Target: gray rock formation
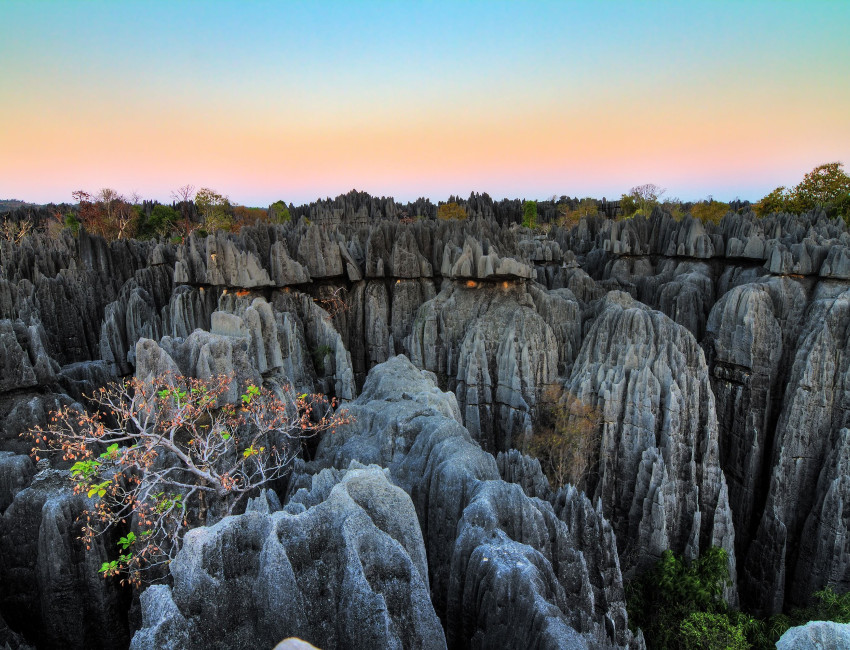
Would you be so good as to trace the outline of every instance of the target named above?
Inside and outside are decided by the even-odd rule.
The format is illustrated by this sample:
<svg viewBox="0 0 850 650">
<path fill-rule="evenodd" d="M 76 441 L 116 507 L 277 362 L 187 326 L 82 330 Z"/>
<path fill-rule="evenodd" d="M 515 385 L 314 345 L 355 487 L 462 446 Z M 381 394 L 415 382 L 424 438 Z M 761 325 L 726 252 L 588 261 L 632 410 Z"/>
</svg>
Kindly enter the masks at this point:
<svg viewBox="0 0 850 650">
<path fill-rule="evenodd" d="M 786 366 L 795 346 L 807 300 L 805 289 L 798 280 L 790 278 L 766 278 L 765 281 L 738 286 L 727 292 L 714 307 L 708 320 L 705 344 L 711 369 L 720 437 L 721 462 L 727 479 L 736 533 L 736 544 L 739 552 L 745 554 L 758 521 L 757 509 L 765 497 L 764 475 L 765 465 L 769 466 L 774 430 L 785 382 Z"/>
<path fill-rule="evenodd" d="M 316 456 L 315 467 L 347 467 L 350 462 L 374 463 L 388 468 L 393 481 L 411 495 L 423 531 L 431 579 L 431 599 L 444 624 L 450 647 L 530 647 L 543 648 L 588 647 L 601 643 L 639 646 L 627 630 L 617 552 L 610 527 L 582 494 L 572 491 L 559 492 L 552 503 L 525 495 L 522 486 L 535 486 L 543 493 L 545 481 L 531 460 L 500 461 L 516 484 L 502 482 L 496 460 L 474 443 L 461 422 L 460 408 L 453 394 L 440 392 L 432 373 L 416 369 L 404 356 L 395 357 L 371 370 L 360 397 L 347 407 L 355 422 L 322 439 Z M 595 549 L 584 552 L 584 541 L 592 538 L 605 545 L 605 550 Z"/>
<path fill-rule="evenodd" d="M 475 438 L 485 449 L 494 451 L 507 450 L 531 430 L 531 413 L 542 390 L 555 382 L 559 369 L 570 363 L 577 350 L 581 327 L 579 304 L 568 291 L 547 292 L 536 287 L 529 289 L 524 284 L 507 281 L 497 284 L 469 282 L 465 285 L 451 284 L 419 309 L 410 335 L 405 341 L 405 347 L 413 363 L 436 374 L 447 388 L 457 394 L 465 424 Z"/>
<path fill-rule="evenodd" d="M 711 546 L 721 546 L 729 552 L 731 575 L 735 575 L 734 533 L 726 482 L 720 467 L 718 430 L 708 370 L 702 350 L 687 330 L 621 292 L 610 292 L 598 306 L 600 311 L 584 340 L 565 388 L 578 399 L 600 411 L 602 431 L 597 476 L 589 481 L 589 493 L 602 501 L 602 506 L 616 533 L 620 552 L 627 569 L 648 567 L 667 548 L 692 559 Z"/>
<path fill-rule="evenodd" d="M 5 451 L 0 451 L 0 513 L 1 515 L 12 502 L 17 494 L 28 486 L 35 472 L 35 466 L 28 455 L 18 455 Z"/>
<path fill-rule="evenodd" d="M 96 538 L 90 549 L 79 539 L 82 526 L 77 517 L 92 504 L 82 494 L 73 494 L 67 472 L 48 469 L 36 474 L 31 485 L 15 494 L 11 503 L 0 516 L 0 611 L 22 634 L 39 648 L 54 649 L 126 648 L 129 638 L 126 614 L 128 594 L 121 591 L 116 581 L 105 580 L 97 571 L 108 558 L 107 548 L 116 541 L 112 535 Z"/>
<path fill-rule="evenodd" d="M 850 647 L 850 624 L 842 624 L 829 621 L 812 621 L 805 625 L 790 628 L 781 636 L 776 645 L 777 650 L 842 650 Z"/>
<path fill-rule="evenodd" d="M 59 369 L 58 364 L 46 354 L 43 329 L 38 325 L 26 326 L 19 320 L 13 322 L 8 319 L 0 320 L 0 393 L 21 388 L 27 388 L 47 384 L 53 381 Z"/>
<path fill-rule="evenodd" d="M 27 644 L 23 637 L 9 628 L 1 616 L 0 618 L 0 645 L 0 649 L 5 650 L 35 650 L 32 645 Z"/>
<path fill-rule="evenodd" d="M 841 591 L 850 587 L 847 535 L 847 340 L 850 233 L 845 223 L 817 211 L 803 215 L 727 214 L 718 225 L 663 215 L 614 221 L 616 206 L 602 202 L 600 217 L 584 218 L 572 229 L 553 227 L 545 236 L 519 227 L 523 203 L 477 195 L 453 197 L 470 215 L 465 221 L 436 221 L 436 206 L 424 200 L 404 205 L 354 192 L 292 209 L 292 222 L 188 238 L 185 244 L 126 241 L 109 243 L 87 234 L 31 235 L 18 246 L 0 241 L 0 450 L 14 453 L 0 457 L 0 511 L 11 512 L 34 476 L 21 431 L 46 422 L 50 412 L 120 375 L 155 376 L 165 371 L 201 376 L 231 371 L 242 381 L 291 382 L 300 389 L 354 400 L 370 369 L 402 352 L 437 376 L 438 385 L 458 394 L 455 406 L 422 385 L 396 401 L 408 409 L 438 408 L 447 431 L 438 433 L 423 425 L 400 433 L 392 412 L 338 446 L 340 469 L 346 456 L 387 466 L 417 504 L 433 579 L 432 592 L 451 644 L 491 644 L 512 634 L 491 611 L 514 592 L 547 604 L 516 614 L 537 645 L 553 644 L 569 628 L 593 645 L 602 635 L 625 643 L 616 603 L 620 559 L 629 571 L 646 565 L 667 545 L 690 556 L 714 542 L 735 545 L 743 603 L 768 612 L 804 603 L 811 591 L 829 585 Z M 533 461 L 506 450 L 534 428 L 539 394 L 549 384 L 566 385 L 603 410 L 605 420 L 598 473 L 590 477 L 592 501 L 551 491 Z M 578 527 L 594 531 L 563 544 L 545 543 L 543 528 L 568 537 Z M 437 500 L 423 476 L 450 490 L 458 503 Z M 347 309 L 325 313 L 323 299 L 341 295 Z M 489 451 L 506 451 L 494 464 L 469 441 L 469 433 Z M 450 596 L 469 616 L 447 620 Z M 558 206 L 540 202 L 541 220 L 553 220 Z M 513 526 L 515 509 L 528 519 L 528 529 Z M 385 408 L 387 394 L 368 390 Z M 15 631 L 24 627 L 6 615 Z M 694 337 L 706 352 L 702 361 Z"/>
<path fill-rule="evenodd" d="M 322 648 L 445 648 L 445 638 L 428 596 L 428 577 L 423 540 L 409 496 L 389 483 L 379 467 L 334 472 L 327 470 L 314 477 L 312 490 L 299 490 L 283 511 L 269 514 L 251 511 L 224 519 L 213 527 L 191 530 L 170 569 L 174 586 L 151 586 L 141 596 L 143 626 L 132 639 L 131 649 L 200 648 L 272 647 L 282 637 L 297 636 Z"/>
<path fill-rule="evenodd" d="M 748 597 L 753 605 L 770 612 L 780 612 L 787 598 L 800 605 L 810 596 L 803 587 L 821 587 L 831 583 L 846 584 L 848 580 L 848 550 L 845 546 L 845 524 L 832 531 L 827 524 L 837 513 L 823 513 L 823 500 L 836 498 L 834 482 L 847 470 L 843 446 L 846 440 L 839 430 L 850 426 L 850 413 L 845 406 L 850 389 L 850 289 L 837 294 L 825 291 L 811 303 L 805 318 L 805 325 L 799 336 L 781 411 L 776 427 L 771 462 L 771 472 L 767 500 L 744 567 Z M 812 521 L 808 530 L 822 532 L 826 538 L 816 541 L 806 540 L 807 550 L 820 551 L 820 556 L 802 555 L 801 550 L 802 534 L 808 518 Z M 823 515 L 827 517 L 822 530 L 817 522 Z"/>
</svg>

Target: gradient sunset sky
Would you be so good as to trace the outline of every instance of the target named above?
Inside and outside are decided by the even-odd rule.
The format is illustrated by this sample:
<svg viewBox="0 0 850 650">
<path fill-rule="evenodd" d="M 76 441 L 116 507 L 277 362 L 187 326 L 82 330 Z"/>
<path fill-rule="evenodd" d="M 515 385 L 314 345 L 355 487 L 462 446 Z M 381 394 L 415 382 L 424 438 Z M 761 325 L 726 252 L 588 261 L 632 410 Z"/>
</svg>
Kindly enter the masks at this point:
<svg viewBox="0 0 850 650">
<path fill-rule="evenodd" d="M 758 198 L 778 185 L 793 185 L 816 164 L 839 160 L 850 166 L 850 2 L 288 2 L 49 2 L 0 0 L 0 197 L 40 202 L 70 201 L 72 190 L 108 187 L 162 200 L 183 183 L 212 187 L 245 205 L 266 205 L 278 199 L 300 203 L 357 189 L 405 200 L 485 191 L 496 197 L 542 198 L 556 194 L 615 198 L 634 185 L 653 181 L 681 200 Z"/>
</svg>

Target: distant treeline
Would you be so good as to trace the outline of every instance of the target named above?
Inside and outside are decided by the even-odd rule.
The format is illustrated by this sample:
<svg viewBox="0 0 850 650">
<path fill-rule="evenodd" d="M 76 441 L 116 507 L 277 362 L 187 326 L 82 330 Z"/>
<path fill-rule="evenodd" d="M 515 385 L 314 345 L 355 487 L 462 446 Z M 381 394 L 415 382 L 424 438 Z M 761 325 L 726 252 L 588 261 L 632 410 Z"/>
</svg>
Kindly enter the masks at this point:
<svg viewBox="0 0 850 650">
<path fill-rule="evenodd" d="M 648 217 L 658 210 L 679 221 L 688 215 L 707 223 L 718 223 L 728 213 L 752 210 L 759 216 L 777 212 L 801 213 L 820 207 L 830 215 L 850 219 L 850 180 L 839 161 L 817 166 L 794 188 L 779 187 L 756 203 L 737 199 L 728 203 L 716 201 L 710 196 L 699 202 L 686 202 L 666 196 L 666 189 L 654 184 L 635 186 L 615 200 L 553 195 L 544 200 L 503 199 L 495 202 L 487 193 L 471 193 L 468 198 L 453 196 L 436 204 L 424 197 L 403 204 L 390 197 L 375 197 L 365 192 L 353 190 L 346 194 L 297 206 L 280 199 L 267 207 L 246 207 L 233 202 L 226 196 L 212 189 L 186 185 L 173 192 L 171 205 L 134 196 L 127 197 L 108 187 L 93 194 L 82 190 L 73 193 L 74 202 L 36 206 L 16 199 L 0 200 L 0 235 L 7 240 L 18 240 L 34 229 L 57 233 L 68 227 L 74 234 L 82 227 L 109 240 L 128 238 L 165 238 L 180 242 L 193 232 L 238 231 L 242 226 L 260 223 L 283 223 L 302 220 L 306 223 L 359 226 L 385 219 L 396 219 L 407 222 L 423 219 L 491 219 L 503 226 L 514 224 L 545 231 L 553 225 L 572 228 L 583 218 L 600 215 L 613 219 Z"/>
</svg>

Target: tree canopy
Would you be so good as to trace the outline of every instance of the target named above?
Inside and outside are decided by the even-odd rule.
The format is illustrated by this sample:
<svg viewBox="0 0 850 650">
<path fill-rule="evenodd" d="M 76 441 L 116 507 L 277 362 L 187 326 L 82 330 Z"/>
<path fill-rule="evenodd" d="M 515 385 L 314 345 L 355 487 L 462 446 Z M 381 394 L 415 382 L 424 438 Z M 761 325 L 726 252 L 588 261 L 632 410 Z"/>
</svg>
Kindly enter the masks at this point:
<svg viewBox="0 0 850 650">
<path fill-rule="evenodd" d="M 845 173 L 841 162 L 831 162 L 817 166 L 811 171 L 792 189 L 780 186 L 761 199 L 754 207 L 757 215 L 762 216 L 776 212 L 786 212 L 797 214 L 819 207 L 850 220 L 850 177 Z"/>
<path fill-rule="evenodd" d="M 463 220 L 467 218 L 466 210 L 456 202 L 449 202 L 438 206 L 437 214 L 437 218 L 443 220 Z"/>
<path fill-rule="evenodd" d="M 523 202 L 523 216 L 522 225 L 527 228 L 535 228 L 537 225 L 537 201 L 532 201 L 528 200 Z"/>
<path fill-rule="evenodd" d="M 649 217 L 654 207 L 659 204 L 660 198 L 666 193 L 666 189 L 651 183 L 636 186 L 631 188 L 628 194 L 621 195 L 621 207 L 624 217 L 642 216 Z"/>
</svg>

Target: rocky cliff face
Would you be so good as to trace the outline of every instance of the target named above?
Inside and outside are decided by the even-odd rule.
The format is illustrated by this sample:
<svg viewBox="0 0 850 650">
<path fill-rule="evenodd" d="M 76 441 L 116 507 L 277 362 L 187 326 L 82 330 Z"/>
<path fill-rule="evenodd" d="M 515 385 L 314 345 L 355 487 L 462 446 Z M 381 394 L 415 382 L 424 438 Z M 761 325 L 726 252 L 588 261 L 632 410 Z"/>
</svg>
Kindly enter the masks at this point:
<svg viewBox="0 0 850 650">
<path fill-rule="evenodd" d="M 346 467 L 350 462 L 375 463 L 388 468 L 393 481 L 411 495 L 426 542 L 431 579 L 431 600 L 444 623 L 449 647 L 583 647 L 587 644 L 638 645 L 627 629 L 622 582 L 613 534 L 607 522 L 583 495 L 569 489 L 552 496 L 552 502 L 528 496 L 521 486 L 544 482 L 538 466 L 514 456 L 514 462 L 502 461 L 504 472 L 518 482 L 503 482 L 495 459 L 473 442 L 468 432 L 461 424 L 460 408 L 453 394 L 439 391 L 432 373 L 418 370 L 402 355 L 372 370 L 359 398 L 348 407 L 356 423 L 322 439 L 313 466 Z M 585 544 L 589 537 L 601 545 Z"/>
<path fill-rule="evenodd" d="M 18 433 L 47 421 L 50 411 L 70 402 L 86 407 L 85 393 L 121 375 L 155 376 L 165 370 L 200 377 L 232 372 L 238 382 L 293 383 L 299 390 L 327 392 L 350 402 L 357 424 L 321 442 L 315 458 L 300 466 L 280 512 L 250 512 L 237 522 L 199 531 L 182 556 L 192 575 L 218 575 L 206 548 L 226 556 L 250 548 L 245 564 L 274 573 L 298 552 L 273 531 L 298 532 L 279 522 L 323 510 L 340 485 L 352 461 L 386 468 L 387 489 L 401 488 L 412 504 L 423 547 L 399 541 L 386 527 L 395 523 L 357 501 L 339 516 L 363 522 L 357 537 L 337 539 L 329 522 L 315 525 L 333 543 L 328 562 L 350 569 L 349 544 L 386 549 L 387 535 L 402 547 L 388 565 L 365 571 L 381 580 L 339 584 L 334 595 L 372 604 L 381 615 L 318 630 L 296 621 L 291 632 L 332 647 L 343 639 L 383 639 L 379 644 L 509 647 L 636 646 L 626 626 L 621 577 L 641 570 L 668 547 L 691 558 L 712 544 L 727 548 L 742 604 L 765 613 L 801 603 L 826 584 L 843 591 L 848 583 L 848 455 L 850 236 L 844 224 L 819 212 L 798 216 L 727 215 L 718 226 L 656 214 L 631 220 L 585 219 L 570 231 L 554 227 L 545 235 L 518 228 L 522 203 L 474 195 L 461 201 L 471 217 L 466 222 L 438 222 L 428 201 L 405 205 L 356 193 L 295 209 L 289 225 L 243 228 L 241 233 L 191 237 L 181 245 L 35 235 L 16 247 L 0 242 L 0 572 L 0 614 L 12 631 L 43 647 L 125 647 L 130 637 L 126 597 L 92 573 L 103 549 L 77 549 L 73 522 L 84 504 L 64 490 L 57 470 L 37 472 Z M 536 462 L 515 451 L 535 430 L 542 391 L 560 386 L 603 414 L 585 495 L 570 487 L 552 491 Z M 196 580 L 178 568 L 167 600 L 161 587 L 143 600 L 144 625 L 134 644 L 180 643 L 187 633 L 216 644 L 181 580 Z M 273 645 L 275 608 L 246 599 L 258 612 L 249 626 L 228 623 L 232 638 Z M 307 564 L 292 573 L 304 600 L 323 599 L 300 576 Z M 257 568 L 232 582 L 247 593 L 259 585 Z M 396 598 L 388 577 L 429 598 Z M 71 594 L 86 594 L 67 607 L 73 621 L 57 614 Z M 292 512 L 300 486 L 304 511 Z M 276 561 L 255 549 L 274 546 Z M 153 593 L 171 603 L 157 609 Z"/>
<path fill-rule="evenodd" d="M 110 649 L 126 647 L 129 639 L 126 612 L 130 596 L 113 581 L 104 580 L 97 571 L 107 558 L 107 547 L 115 545 L 115 537 L 98 538 L 89 549 L 80 538 L 82 525 L 77 518 L 87 506 L 85 495 L 74 494 L 69 485 L 67 472 L 47 469 L 35 474 L 28 488 L 16 492 L 0 518 L 0 610 L 13 627 L 38 647 L 55 648 L 65 647 Z M 22 468 L 23 475 L 32 471 L 28 468 Z"/>
<path fill-rule="evenodd" d="M 708 370 L 701 347 L 686 329 L 621 292 L 611 292 L 596 306 L 600 311 L 586 337 L 565 387 L 583 402 L 598 407 L 602 416 L 602 432 L 597 474 L 588 491 L 603 502 L 603 508 L 613 524 L 627 568 L 648 568 L 667 548 L 692 559 L 711 546 L 721 546 L 729 552 L 731 575 L 735 575 L 734 532 L 726 482 L 720 466 L 718 429 Z"/>
<path fill-rule="evenodd" d="M 141 594 L 143 625 L 131 642 L 132 649 L 271 647 L 284 637 L 297 636 L 322 648 L 344 647 L 395 648 L 445 648 L 445 637 L 428 596 L 428 575 L 423 540 L 410 499 L 402 490 L 390 484 L 379 467 L 338 471 L 327 470 L 314 477 L 312 486 L 295 494 L 283 511 L 271 512 L 268 503 L 250 505 L 247 513 L 190 532 L 178 557 L 170 566 L 174 586 L 153 586 Z"/>
</svg>

